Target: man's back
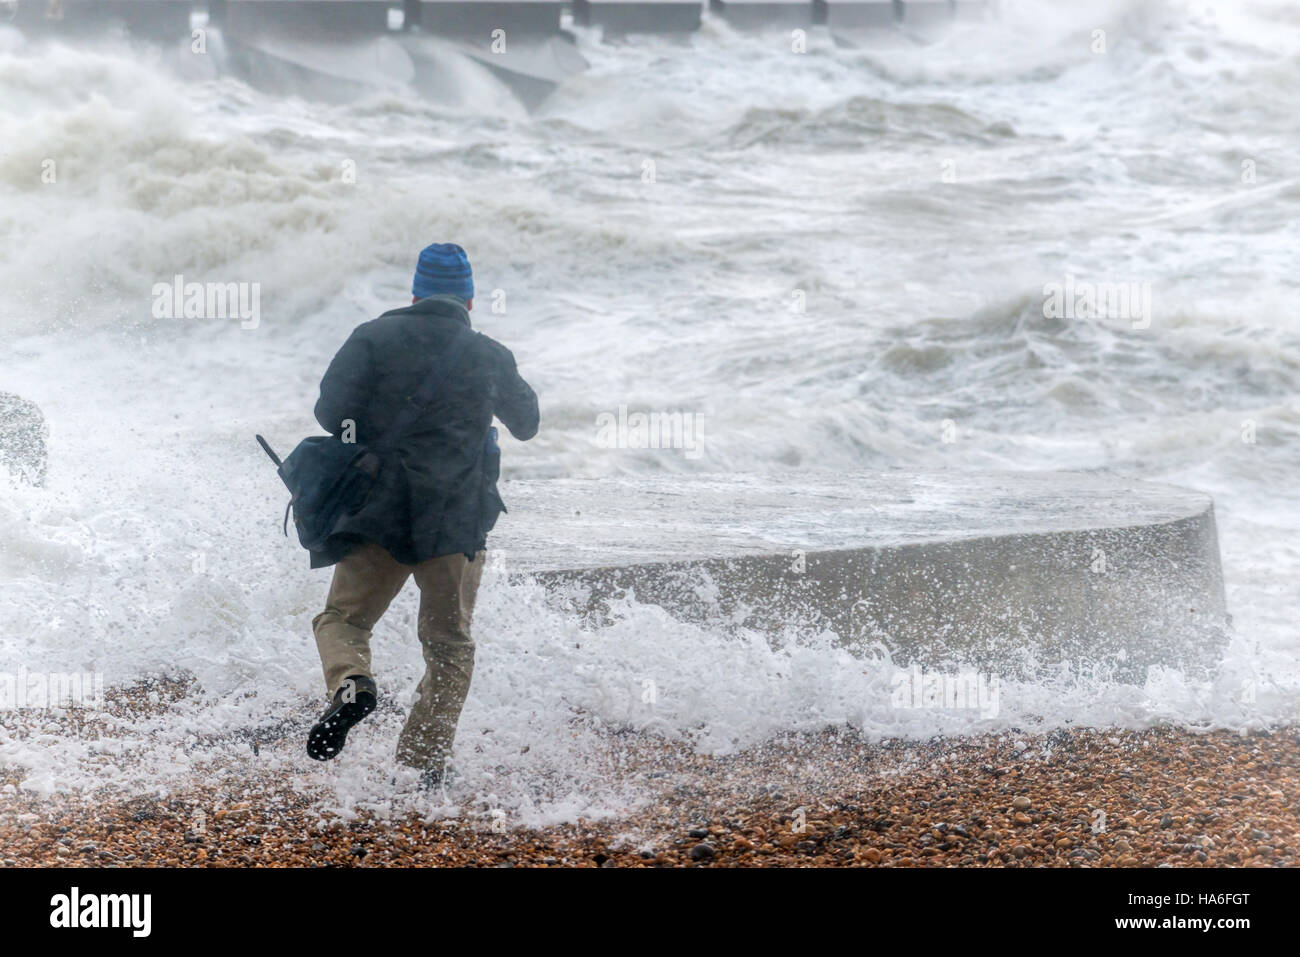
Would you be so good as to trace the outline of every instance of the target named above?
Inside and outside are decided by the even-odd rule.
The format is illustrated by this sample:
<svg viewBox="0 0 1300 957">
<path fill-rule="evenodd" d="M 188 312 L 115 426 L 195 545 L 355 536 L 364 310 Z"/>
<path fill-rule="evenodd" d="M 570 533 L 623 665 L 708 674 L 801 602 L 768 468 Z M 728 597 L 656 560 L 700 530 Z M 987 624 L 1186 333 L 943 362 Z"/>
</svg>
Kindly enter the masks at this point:
<svg viewBox="0 0 1300 957">
<path fill-rule="evenodd" d="M 394 450 L 383 455 L 378 482 L 365 507 L 335 528 L 339 549 L 313 564 L 328 564 L 354 542 L 367 541 L 382 545 L 406 565 L 457 552 L 470 555 L 483 548 L 485 496 L 496 495 L 482 469 L 485 444 L 493 416 L 499 418 L 516 438 L 529 439 L 537 432 L 539 418 L 536 394 L 518 374 L 512 353 L 500 343 L 470 330 L 468 312 L 462 303 L 450 296 L 433 296 L 358 326 L 335 357 L 323 379 L 314 415 L 323 427 L 335 435 L 352 436 L 360 446 L 377 443 L 420 390 L 431 370 L 460 334 L 469 337 L 433 399 L 404 434 L 389 440 Z"/>
</svg>

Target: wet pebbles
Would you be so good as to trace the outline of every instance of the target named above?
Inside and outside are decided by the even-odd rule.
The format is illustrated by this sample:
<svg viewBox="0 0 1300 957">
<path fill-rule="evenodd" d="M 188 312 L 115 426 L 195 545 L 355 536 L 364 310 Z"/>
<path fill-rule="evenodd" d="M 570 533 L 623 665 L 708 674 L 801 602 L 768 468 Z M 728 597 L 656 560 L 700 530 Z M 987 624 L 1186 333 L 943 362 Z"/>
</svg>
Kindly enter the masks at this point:
<svg viewBox="0 0 1300 957">
<path fill-rule="evenodd" d="M 558 867 L 767 866 L 980 867 L 1293 866 L 1300 846 L 1300 818 L 1296 810 L 1300 730 L 1287 728 L 1269 732 L 1200 734 L 1166 729 L 1143 732 L 1096 731 L 872 744 L 844 732 L 784 737 L 760 749 L 719 759 L 650 746 L 638 775 L 649 800 L 622 818 L 528 830 L 473 816 L 426 821 L 415 815 L 390 820 L 329 818 L 307 795 L 285 792 L 269 781 L 260 795 L 249 787 L 238 801 L 198 788 L 164 799 L 145 797 L 88 805 L 84 799 L 42 799 L 8 787 L 0 797 L 1 866 L 125 867 L 130 866 L 513 866 Z"/>
</svg>

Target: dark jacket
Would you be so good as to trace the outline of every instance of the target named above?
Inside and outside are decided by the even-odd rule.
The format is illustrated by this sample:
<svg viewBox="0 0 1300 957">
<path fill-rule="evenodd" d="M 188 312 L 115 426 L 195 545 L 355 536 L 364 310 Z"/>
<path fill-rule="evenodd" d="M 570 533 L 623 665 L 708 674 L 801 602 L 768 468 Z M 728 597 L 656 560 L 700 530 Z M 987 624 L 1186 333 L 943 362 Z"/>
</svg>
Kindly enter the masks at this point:
<svg viewBox="0 0 1300 957">
<path fill-rule="evenodd" d="M 413 564 L 435 557 L 459 553 L 471 556 L 485 546 L 484 497 L 497 495 L 483 468 L 484 443 L 494 415 L 520 440 L 535 436 L 540 421 L 535 391 L 519 376 L 513 355 L 505 346 L 479 333 L 472 333 L 454 366 L 448 370 L 432 403 L 389 451 L 383 451 L 375 485 L 361 510 L 339 522 L 324 554 L 312 552 L 312 568 L 335 563 L 360 542 L 379 543 L 403 564 Z M 344 432 L 344 420 L 354 420 L 356 444 L 366 446 L 379 441 L 402 407 L 416 395 L 438 356 L 448 347 L 457 326 L 470 327 L 469 314 L 458 299 L 436 295 L 358 326 L 335 356 L 322 380 L 314 415 L 323 428 L 337 436 Z"/>
</svg>

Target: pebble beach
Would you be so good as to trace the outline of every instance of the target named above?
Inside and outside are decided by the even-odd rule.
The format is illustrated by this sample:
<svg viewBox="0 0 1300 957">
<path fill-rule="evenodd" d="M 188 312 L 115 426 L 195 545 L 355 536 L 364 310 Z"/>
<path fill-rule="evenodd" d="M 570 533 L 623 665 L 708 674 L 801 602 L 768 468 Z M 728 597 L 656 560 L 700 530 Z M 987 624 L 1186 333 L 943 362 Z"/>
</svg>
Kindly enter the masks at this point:
<svg viewBox="0 0 1300 957">
<path fill-rule="evenodd" d="M 662 788 L 646 804 L 617 817 L 527 829 L 468 805 L 423 815 L 330 814 L 308 795 L 286 792 L 270 777 L 228 794 L 201 786 L 165 795 L 138 795 L 109 799 L 31 796 L 10 773 L 0 798 L 0 842 L 5 867 L 952 867 L 1294 867 L 1300 836 L 1296 804 L 1300 765 L 1300 728 L 1286 727 L 1262 733 L 1088 730 L 913 742 L 870 743 L 840 731 L 787 736 L 741 754 L 714 759 L 664 748 L 644 754 Z"/>
<path fill-rule="evenodd" d="M 210 52 L 114 30 L 74 29 L 70 22 L 35 30 L 0 15 L 0 832 L 0 870 L 23 890 L 67 876 L 17 868 L 186 868 L 189 882 L 257 879 L 203 868 L 543 867 L 1278 868 L 1296 864 L 1300 749 L 1300 271 L 1300 198 L 1293 147 L 1300 139 L 1300 5 L 1290 0 L 999 0 L 998 15 L 923 37 L 904 20 L 868 42 L 817 22 L 793 50 L 789 31 L 740 30 L 711 8 L 690 35 L 614 38 L 577 22 L 559 48 L 586 61 L 539 102 L 519 98 L 497 69 L 415 33 L 326 43 L 311 32 L 253 43 L 213 20 Z M 505 345 L 541 403 L 535 438 L 500 429 L 502 514 L 474 605 L 475 672 L 455 740 L 459 780 L 431 794 L 393 764 L 395 745 L 424 671 L 417 587 L 401 590 L 372 630 L 379 703 L 333 762 L 310 761 L 304 743 L 326 703 L 314 626 L 331 583 L 284 522 L 289 491 L 255 438 L 284 454 L 312 433 L 322 377 L 354 330 L 413 299 L 420 250 L 454 242 L 474 265 L 473 328 Z M 719 566 L 751 552 L 802 601 L 786 606 Z M 924 894 L 922 928 L 953 920 L 943 896 Z M 862 554 L 816 585 L 818 555 Z M 368 51 L 384 49 L 384 77 L 372 84 Z M 189 917 L 159 897 L 159 920 Z M 929 696 L 925 677 L 963 694 Z"/>
</svg>

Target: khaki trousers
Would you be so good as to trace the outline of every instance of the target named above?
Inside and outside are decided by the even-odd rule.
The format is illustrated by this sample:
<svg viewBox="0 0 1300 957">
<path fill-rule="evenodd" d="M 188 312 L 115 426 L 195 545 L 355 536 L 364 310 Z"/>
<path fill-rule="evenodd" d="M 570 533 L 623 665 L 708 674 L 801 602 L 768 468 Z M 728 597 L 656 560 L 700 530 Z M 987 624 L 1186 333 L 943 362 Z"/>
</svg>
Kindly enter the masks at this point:
<svg viewBox="0 0 1300 957">
<path fill-rule="evenodd" d="M 472 614 L 484 564 L 483 550 L 470 562 L 461 554 L 438 557 L 413 566 L 401 565 L 380 545 L 366 544 L 357 547 L 336 565 L 324 612 L 314 618 L 313 627 L 330 699 L 347 677 L 355 675 L 371 676 L 370 638 L 372 629 L 412 574 L 421 592 L 417 630 L 427 668 L 418 688 L 418 695 L 398 740 L 397 760 L 417 769 L 442 769 L 450 757 L 458 720 L 472 680 L 475 647 L 470 634 Z"/>
</svg>

